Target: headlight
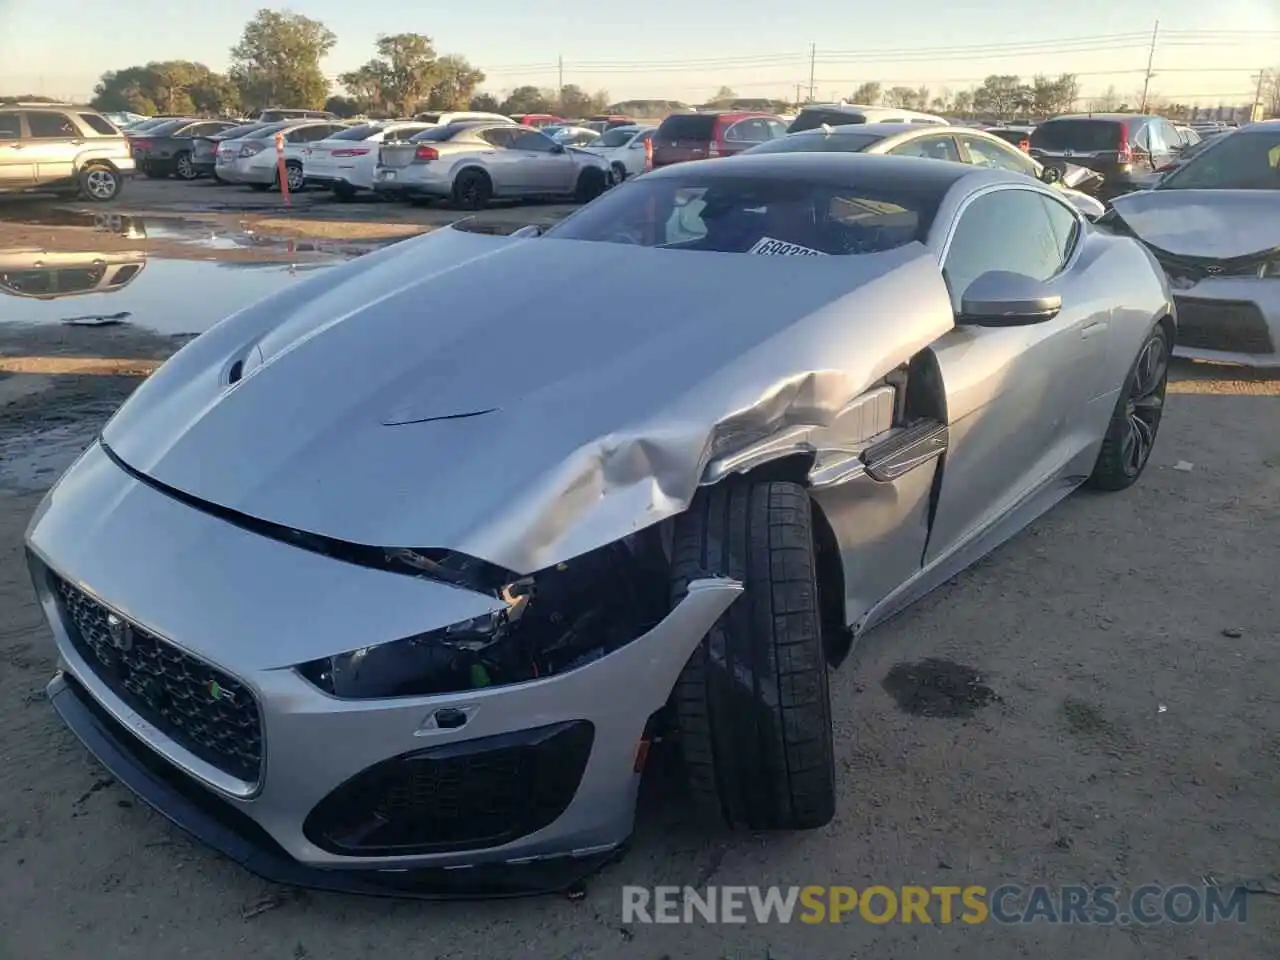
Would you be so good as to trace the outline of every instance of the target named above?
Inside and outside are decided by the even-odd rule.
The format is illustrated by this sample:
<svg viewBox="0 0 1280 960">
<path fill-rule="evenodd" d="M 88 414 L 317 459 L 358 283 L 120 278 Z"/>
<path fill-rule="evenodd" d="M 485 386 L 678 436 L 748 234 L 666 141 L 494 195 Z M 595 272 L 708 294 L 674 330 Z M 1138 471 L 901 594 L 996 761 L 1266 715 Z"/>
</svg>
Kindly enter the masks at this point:
<svg viewBox="0 0 1280 960">
<path fill-rule="evenodd" d="M 358 700 L 442 694 L 526 681 L 575 669 L 629 643 L 652 628 L 668 610 L 667 560 L 656 528 L 506 584 L 493 592 L 504 606 L 488 614 L 421 634 L 298 665 L 298 672 L 318 688 L 337 698 Z"/>
</svg>

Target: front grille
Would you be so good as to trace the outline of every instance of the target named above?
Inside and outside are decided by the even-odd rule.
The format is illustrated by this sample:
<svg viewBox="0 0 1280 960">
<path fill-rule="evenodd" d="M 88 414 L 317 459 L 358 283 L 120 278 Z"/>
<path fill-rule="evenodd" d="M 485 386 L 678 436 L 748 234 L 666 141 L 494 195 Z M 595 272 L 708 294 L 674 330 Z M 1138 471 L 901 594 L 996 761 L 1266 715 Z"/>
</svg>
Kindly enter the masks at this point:
<svg viewBox="0 0 1280 960">
<path fill-rule="evenodd" d="M 394 856 L 498 846 L 543 828 L 560 816 L 573 800 L 587 765 L 595 730 L 589 721 L 575 721 L 513 733 L 450 744 L 392 758 L 366 769 L 333 791 L 309 815 L 303 829 L 309 840 L 328 852 L 350 856 Z"/>
<path fill-rule="evenodd" d="M 1266 320 L 1256 304 L 1246 301 L 1225 301 L 1175 297 L 1178 317 L 1177 344 L 1188 348 L 1231 352 L 1250 355 L 1269 355 L 1275 350 Z"/>
<path fill-rule="evenodd" d="M 56 575 L 49 574 L 71 644 L 97 676 L 122 701 L 176 743 L 205 762 L 242 781 L 255 784 L 260 778 L 262 751 L 261 727 L 256 699 L 244 685 L 217 668 L 185 652 L 139 626 L 119 618 L 87 594 Z"/>
</svg>

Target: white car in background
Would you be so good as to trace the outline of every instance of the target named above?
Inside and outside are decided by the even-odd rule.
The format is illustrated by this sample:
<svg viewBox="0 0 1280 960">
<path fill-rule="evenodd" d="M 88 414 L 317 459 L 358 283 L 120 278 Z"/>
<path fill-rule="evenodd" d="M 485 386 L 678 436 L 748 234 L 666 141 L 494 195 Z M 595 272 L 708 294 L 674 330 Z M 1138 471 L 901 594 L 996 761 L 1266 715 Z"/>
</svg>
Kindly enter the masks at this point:
<svg viewBox="0 0 1280 960">
<path fill-rule="evenodd" d="M 429 112 L 419 113 L 414 116 L 415 121 L 444 126 L 455 123 L 476 121 L 481 122 L 500 122 L 511 123 L 515 122 L 511 117 L 496 113 L 476 111 L 455 111 L 453 112 Z"/>
<path fill-rule="evenodd" d="M 289 120 L 258 130 L 247 138 L 222 142 L 218 148 L 215 164 L 215 174 L 217 178 L 233 184 L 245 184 L 258 191 L 265 191 L 278 185 L 278 161 L 275 145 L 275 135 L 284 133 L 287 181 L 290 192 L 300 191 L 304 185 L 303 159 L 302 150 L 305 146 L 326 138 L 349 127 L 349 123 L 339 121 Z"/>
<path fill-rule="evenodd" d="M 407 140 L 435 125 L 429 121 L 371 121 L 351 127 L 323 140 L 307 145 L 302 159 L 305 182 L 330 189 L 338 199 L 348 199 L 360 191 L 372 190 L 380 146 L 387 138 Z"/>
<path fill-rule="evenodd" d="M 630 177 L 643 173 L 645 168 L 645 143 L 651 141 L 657 126 L 636 125 L 613 127 L 584 148 L 608 161 L 613 171 L 615 181 L 620 182 Z"/>
<path fill-rule="evenodd" d="M 542 128 L 541 132 L 563 146 L 584 147 L 596 144 L 601 136 L 600 132 L 585 126 L 569 125 L 557 125 Z"/>
</svg>

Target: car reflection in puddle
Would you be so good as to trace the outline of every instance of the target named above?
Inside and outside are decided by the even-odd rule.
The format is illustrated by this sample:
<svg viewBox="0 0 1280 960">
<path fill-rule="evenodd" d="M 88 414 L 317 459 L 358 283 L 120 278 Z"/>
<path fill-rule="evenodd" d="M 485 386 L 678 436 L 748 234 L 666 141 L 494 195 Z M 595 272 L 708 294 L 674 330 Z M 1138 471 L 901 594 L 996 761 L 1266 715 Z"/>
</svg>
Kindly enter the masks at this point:
<svg viewBox="0 0 1280 960">
<path fill-rule="evenodd" d="M 67 214 L 49 226 L 87 226 L 105 236 L 101 250 L 78 251 L 41 248 L 0 249 L 0 296 L 0 324 L 134 325 L 165 335 L 197 335 L 222 318 L 312 273 L 375 250 L 391 241 L 366 242 L 278 237 L 204 222 L 173 220 L 145 221 L 132 216 Z"/>
</svg>

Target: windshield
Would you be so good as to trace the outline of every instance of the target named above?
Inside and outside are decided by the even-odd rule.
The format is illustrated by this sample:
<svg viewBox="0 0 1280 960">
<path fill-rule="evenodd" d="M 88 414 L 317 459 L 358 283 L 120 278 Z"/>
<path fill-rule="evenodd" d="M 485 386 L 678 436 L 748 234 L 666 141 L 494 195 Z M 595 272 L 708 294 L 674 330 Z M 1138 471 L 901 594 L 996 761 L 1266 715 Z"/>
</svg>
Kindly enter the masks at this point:
<svg viewBox="0 0 1280 960">
<path fill-rule="evenodd" d="M 773 177 L 712 175 L 704 173 L 699 176 L 640 179 L 623 183 L 546 232 L 546 238 L 593 241 L 685 250 L 764 255 L 853 255 L 880 252 L 924 239 L 941 197 L 934 193 L 898 188 L 891 190 Z"/>
<path fill-rule="evenodd" d="M 329 139 L 349 141 L 361 141 L 367 139 L 383 129 L 383 124 L 364 123 L 349 128 L 331 136 Z"/>
<path fill-rule="evenodd" d="M 1050 151 L 1070 150 L 1082 152 L 1096 152 L 1119 150 L 1122 144 L 1122 124 L 1116 121 L 1087 119 L 1066 119 L 1047 122 L 1037 126 L 1030 136 L 1031 148 Z"/>
<path fill-rule="evenodd" d="M 1210 144 L 1159 184 L 1159 189 L 1280 189 L 1280 130 L 1265 132 L 1241 132 L 1221 137 Z"/>
<path fill-rule="evenodd" d="M 235 139 L 241 137 L 247 136 L 261 129 L 263 125 L 258 123 L 251 123 L 230 128 L 219 132 L 215 136 L 224 139 Z"/>
<path fill-rule="evenodd" d="M 594 142 L 594 146 L 603 147 L 618 147 L 626 145 L 636 135 L 637 131 L 633 129 L 621 128 L 615 128 L 607 132 Z"/>
<path fill-rule="evenodd" d="M 166 121 L 148 129 L 146 132 L 156 136 L 166 136 L 183 127 L 188 125 L 190 121 L 184 119 L 182 120 L 172 120 Z"/>
<path fill-rule="evenodd" d="M 752 155 L 766 153 L 841 152 L 859 152 L 882 139 L 881 135 L 874 134 L 835 133 L 830 135 L 807 134 L 781 137 L 755 146 L 744 152 Z"/>
</svg>

